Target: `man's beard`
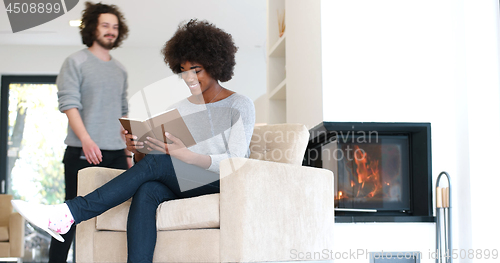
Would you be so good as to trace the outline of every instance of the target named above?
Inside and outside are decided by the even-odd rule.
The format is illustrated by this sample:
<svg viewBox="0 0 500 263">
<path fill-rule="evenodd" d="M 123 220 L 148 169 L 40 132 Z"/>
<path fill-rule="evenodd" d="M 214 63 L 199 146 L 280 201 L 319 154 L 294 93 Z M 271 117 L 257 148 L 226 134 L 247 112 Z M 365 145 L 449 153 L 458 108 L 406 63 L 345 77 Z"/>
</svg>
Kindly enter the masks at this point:
<svg viewBox="0 0 500 263">
<path fill-rule="evenodd" d="M 97 37 L 96 40 L 97 43 L 102 47 L 108 50 L 109 50 L 113 49 L 116 39 L 115 40 L 110 42 L 106 38 L 102 37 Z"/>
</svg>

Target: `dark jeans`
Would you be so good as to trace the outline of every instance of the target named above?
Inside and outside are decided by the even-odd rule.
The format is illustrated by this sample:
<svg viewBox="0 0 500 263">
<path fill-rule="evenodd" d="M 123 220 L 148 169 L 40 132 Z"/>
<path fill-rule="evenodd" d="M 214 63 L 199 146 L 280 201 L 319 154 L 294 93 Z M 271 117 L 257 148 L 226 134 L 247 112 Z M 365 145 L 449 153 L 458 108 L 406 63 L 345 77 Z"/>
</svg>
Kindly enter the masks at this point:
<svg viewBox="0 0 500 263">
<path fill-rule="evenodd" d="M 156 240 L 156 212 L 158 205 L 165 201 L 220 192 L 219 183 L 219 174 L 211 172 L 196 166 L 190 165 L 164 154 L 149 154 L 130 169 L 116 177 L 104 185 L 84 197 L 80 196 L 66 202 L 74 218 L 77 223 L 93 218 L 133 197 L 128 217 L 127 232 L 128 262 L 152 262 Z"/>
<path fill-rule="evenodd" d="M 96 166 L 120 169 L 127 169 L 128 165 L 124 150 L 101 150 L 103 157 L 102 162 L 97 165 L 89 164 L 86 160 L 82 160 L 80 157 L 82 153 L 82 147 L 75 147 L 67 146 L 63 159 L 65 171 L 65 190 L 66 194 L 65 199 L 68 200 L 75 198 L 77 195 L 77 179 L 78 171 L 84 168 Z M 53 238 L 52 238 L 49 250 L 49 263 L 65 263 L 76 231 L 74 224 L 68 233 L 62 235 L 66 242 L 60 242 Z"/>
</svg>

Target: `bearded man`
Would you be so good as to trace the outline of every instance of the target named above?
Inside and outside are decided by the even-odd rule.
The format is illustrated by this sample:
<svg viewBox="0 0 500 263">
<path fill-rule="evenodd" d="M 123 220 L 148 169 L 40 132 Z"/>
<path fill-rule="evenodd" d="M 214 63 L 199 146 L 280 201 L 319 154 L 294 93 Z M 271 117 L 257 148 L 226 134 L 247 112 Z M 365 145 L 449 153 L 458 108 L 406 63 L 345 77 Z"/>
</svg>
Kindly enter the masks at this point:
<svg viewBox="0 0 500 263">
<path fill-rule="evenodd" d="M 88 167 L 97 166 L 121 169 L 127 169 L 132 165 L 131 154 L 127 150 L 118 119 L 128 115 L 127 91 L 128 87 L 127 78 L 127 73 L 123 65 L 110 55 L 110 50 L 119 47 L 124 39 L 128 36 L 128 28 L 122 14 L 115 5 L 95 4 L 86 1 L 86 7 L 83 13 L 80 29 L 83 44 L 88 47 L 69 56 L 65 61 L 57 78 L 59 105 L 59 110 L 67 115 L 69 123 L 67 136 L 64 142 L 67 146 L 63 160 L 65 170 L 66 200 L 75 198 L 77 194 L 77 175 L 79 170 Z M 49 263 L 57 263 L 66 262 L 68 252 L 75 235 L 75 229 L 74 224 L 70 231 L 62 236 L 66 242 L 60 242 L 52 238 L 49 254 Z"/>
</svg>

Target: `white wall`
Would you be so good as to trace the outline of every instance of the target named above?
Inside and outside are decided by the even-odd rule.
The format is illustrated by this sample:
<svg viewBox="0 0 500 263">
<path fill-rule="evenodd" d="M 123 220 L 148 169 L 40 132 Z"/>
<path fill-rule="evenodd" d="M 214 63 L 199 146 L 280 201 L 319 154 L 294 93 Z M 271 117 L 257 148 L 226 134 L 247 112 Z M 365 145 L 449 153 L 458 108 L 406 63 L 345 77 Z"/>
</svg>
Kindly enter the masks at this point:
<svg viewBox="0 0 500 263">
<path fill-rule="evenodd" d="M 434 182 L 440 171 L 446 171 L 452 176 L 453 192 L 453 236 L 454 248 L 461 249 L 492 249 L 491 239 L 480 235 L 494 229 L 495 223 L 489 220 L 487 225 L 480 223 L 489 207 L 480 194 L 485 194 L 486 181 L 492 179 L 498 182 L 498 172 L 487 172 L 484 155 L 498 156 L 491 146 L 498 148 L 498 139 L 487 140 L 486 134 L 498 136 L 500 120 L 498 77 L 498 1 L 492 0 L 477 1 L 467 0 L 423 0 L 419 1 L 401 0 L 373 0 L 340 1 L 322 0 L 323 111 L 324 121 L 403 122 L 430 122 L 432 126 L 432 157 Z M 421 262 L 433 262 L 426 253 L 435 248 L 434 224 L 403 224 L 379 223 L 375 224 L 336 224 L 335 250 L 364 249 L 375 251 L 421 251 L 424 256 Z M 498 184 L 489 185 L 493 194 Z M 459 262 L 471 262 L 467 259 Z"/>
<path fill-rule="evenodd" d="M 499 74 L 500 70 L 499 63 L 499 2 L 495 0 L 479 1 L 465 0 L 464 5 L 464 16 L 466 22 L 464 28 L 466 54 L 465 60 L 466 84 L 467 88 L 469 148 L 471 223 L 472 237 L 471 244 L 475 251 L 495 248 L 500 250 L 500 227 L 498 227 L 498 220 L 491 216 L 491 209 L 495 207 L 500 181 L 500 174 L 497 169 L 500 145 L 500 141 L 496 138 L 500 133 L 500 89 Z M 476 260 L 473 262 L 492 261 L 483 258 L 482 260 Z"/>
<path fill-rule="evenodd" d="M 0 62 L 0 74 L 58 74 L 61 66 L 65 58 L 71 54 L 86 47 L 82 46 L 5 46 L 0 46 L 0 56 L 3 58 Z M 131 90 L 136 90 L 161 78 L 172 74 L 171 72 L 163 62 L 159 49 L 147 48 L 119 48 L 116 50 L 111 51 L 111 55 L 116 58 L 125 65 L 129 73 L 129 86 Z"/>
<path fill-rule="evenodd" d="M 323 107 L 321 75 L 321 40 L 321 11 L 320 0 L 309 0 L 305 1 L 287 0 L 286 5 L 286 80 L 287 84 L 286 89 L 286 122 L 291 123 L 300 123 L 305 125 L 308 129 L 312 128 L 323 120 L 322 111 Z M 318 41 L 310 41 L 313 39 Z"/>
</svg>

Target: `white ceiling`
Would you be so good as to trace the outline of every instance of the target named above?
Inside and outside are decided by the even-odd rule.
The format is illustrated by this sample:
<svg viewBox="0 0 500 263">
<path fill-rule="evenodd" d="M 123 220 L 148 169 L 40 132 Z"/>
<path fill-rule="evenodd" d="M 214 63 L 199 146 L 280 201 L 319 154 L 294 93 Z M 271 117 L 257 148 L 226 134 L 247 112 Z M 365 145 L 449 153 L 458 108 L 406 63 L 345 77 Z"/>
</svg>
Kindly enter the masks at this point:
<svg viewBox="0 0 500 263">
<path fill-rule="evenodd" d="M 123 43 L 123 47 L 148 47 L 159 48 L 172 36 L 180 22 L 195 18 L 208 20 L 232 35 L 238 47 L 264 48 L 266 39 L 266 0 L 141 0 L 104 0 L 103 4 L 116 4 L 124 14 L 130 31 L 129 36 Z M 85 0 L 79 0 L 77 6 L 65 14 L 40 26 L 16 33 L 12 33 L 5 6 L 0 4 L 0 45 L 53 45 L 72 46 L 81 45 L 81 40 L 78 28 L 69 26 L 69 20 L 80 20 Z"/>
</svg>

